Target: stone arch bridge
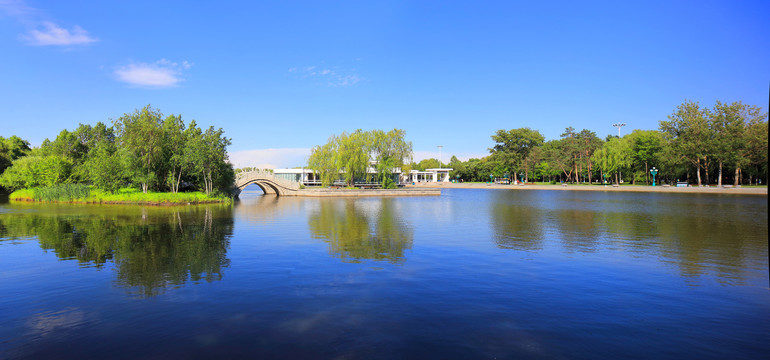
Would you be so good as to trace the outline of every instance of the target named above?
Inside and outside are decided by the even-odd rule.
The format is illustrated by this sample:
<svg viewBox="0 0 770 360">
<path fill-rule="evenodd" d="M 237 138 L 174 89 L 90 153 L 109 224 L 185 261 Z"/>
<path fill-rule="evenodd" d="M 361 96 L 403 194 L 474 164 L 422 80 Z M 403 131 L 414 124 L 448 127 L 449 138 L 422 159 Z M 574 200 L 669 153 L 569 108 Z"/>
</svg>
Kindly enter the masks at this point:
<svg viewBox="0 0 770 360">
<path fill-rule="evenodd" d="M 247 172 L 237 173 L 235 181 L 236 194 L 239 194 L 247 186 L 251 184 L 255 184 L 261 188 L 265 194 L 273 194 L 281 196 L 291 196 L 296 194 L 300 188 L 300 183 L 295 181 L 288 180 L 281 178 L 275 177 L 273 173 L 268 171 L 251 171 Z"/>
</svg>

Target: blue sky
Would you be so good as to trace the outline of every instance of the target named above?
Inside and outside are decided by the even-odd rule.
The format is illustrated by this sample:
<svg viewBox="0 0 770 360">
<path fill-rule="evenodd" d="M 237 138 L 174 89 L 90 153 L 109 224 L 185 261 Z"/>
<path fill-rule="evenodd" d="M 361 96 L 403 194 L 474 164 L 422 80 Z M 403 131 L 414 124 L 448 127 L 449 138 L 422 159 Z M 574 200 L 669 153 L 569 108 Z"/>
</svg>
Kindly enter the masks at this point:
<svg viewBox="0 0 770 360">
<path fill-rule="evenodd" d="M 726 102 L 739 101 L 767 108 L 770 79 L 770 2 L 766 1 L 568 1 L 281 1 L 277 2 L 103 1 L 60 1 L 0 0 L 0 136 L 18 135 L 36 145 L 64 129 L 109 120 L 149 104 L 167 114 L 175 113 L 206 126 L 222 127 L 232 139 L 231 156 L 236 165 L 289 167 L 303 165 L 311 146 L 325 143 L 329 135 L 357 129 L 405 129 L 418 159 L 438 155 L 437 145 L 443 145 L 443 161 L 453 154 L 462 158 L 486 156 L 494 130 L 526 127 L 540 130 L 548 140 L 558 138 L 566 126 L 594 131 L 601 137 L 618 132 L 611 124 L 624 121 L 623 134 L 635 129 L 653 129 L 687 98 L 711 107 L 716 99 Z"/>
</svg>

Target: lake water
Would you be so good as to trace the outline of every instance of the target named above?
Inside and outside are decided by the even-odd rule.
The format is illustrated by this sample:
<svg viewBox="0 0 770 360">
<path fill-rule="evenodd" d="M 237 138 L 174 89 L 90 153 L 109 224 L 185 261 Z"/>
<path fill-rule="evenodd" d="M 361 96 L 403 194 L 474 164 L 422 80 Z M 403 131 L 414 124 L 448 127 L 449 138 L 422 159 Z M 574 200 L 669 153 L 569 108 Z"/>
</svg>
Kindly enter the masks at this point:
<svg viewBox="0 0 770 360">
<path fill-rule="evenodd" d="M 333 199 L 260 196 L 257 188 L 248 188 L 234 206 L 155 207 L 0 203 L 0 358 L 286 358 L 417 358 L 558 358 L 581 359 L 612 358 L 764 358 L 770 351 L 770 294 L 768 274 L 767 196 L 515 190 L 447 189 L 441 197 Z"/>
</svg>

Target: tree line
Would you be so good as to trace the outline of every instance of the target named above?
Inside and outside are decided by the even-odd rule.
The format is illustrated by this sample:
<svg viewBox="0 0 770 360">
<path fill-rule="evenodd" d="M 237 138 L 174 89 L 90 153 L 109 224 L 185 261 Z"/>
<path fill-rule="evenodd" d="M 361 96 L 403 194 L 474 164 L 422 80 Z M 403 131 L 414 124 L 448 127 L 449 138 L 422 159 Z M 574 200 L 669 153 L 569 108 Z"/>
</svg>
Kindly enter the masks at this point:
<svg viewBox="0 0 770 360">
<path fill-rule="evenodd" d="M 461 161 L 454 156 L 446 166 L 452 168 L 451 178 L 467 181 L 489 181 L 490 177 L 506 177 L 520 181 L 580 182 L 651 183 L 650 168 L 656 167 L 659 178 L 667 182 L 684 181 L 698 185 L 711 184 L 721 185 L 729 179 L 734 185 L 755 184 L 759 181 L 768 182 L 768 128 L 767 115 L 761 108 L 737 102 L 728 104 L 717 101 L 712 108 L 702 107 L 696 102 L 684 101 L 666 120 L 660 121 L 658 130 L 636 130 L 622 137 L 612 136 L 602 139 L 593 132 L 585 129 L 578 131 L 571 127 L 566 128 L 559 139 L 546 141 L 539 131 L 526 128 L 499 130 L 491 137 L 494 143 L 489 156 Z M 408 168 L 421 169 L 439 166 L 438 160 L 427 159 L 417 163 L 411 163 Z"/>
<path fill-rule="evenodd" d="M 368 181 L 375 180 L 382 183 L 383 188 L 392 188 L 396 186 L 398 179 L 393 179 L 393 169 L 401 168 L 406 161 L 410 161 L 412 157 L 412 143 L 405 140 L 405 131 L 397 128 L 387 132 L 380 130 L 364 131 L 359 129 L 351 133 L 344 132 L 339 135 L 332 135 L 326 144 L 313 147 L 308 162 L 308 167 L 316 171 L 321 181 L 323 186 L 329 186 L 335 181 L 342 177 L 348 186 L 354 186 L 356 181 Z M 376 175 L 369 174 L 369 169 L 372 164 L 376 171 Z"/>
<path fill-rule="evenodd" d="M 9 190 L 75 183 L 85 183 L 106 191 L 115 192 L 124 187 L 136 187 L 145 192 L 150 190 L 176 192 L 184 190 L 200 190 L 207 194 L 228 192 L 232 186 L 235 174 L 227 156 L 226 148 L 231 142 L 222 129 L 198 127 L 195 120 L 186 125 L 179 114 L 166 116 L 149 105 L 112 121 L 112 127 L 100 122 L 93 126 L 81 124 L 74 131 L 62 130 L 53 141 L 46 139 L 39 148 L 31 149 L 29 143 L 14 136 L 8 139 L 0 138 L 0 185 Z"/>
</svg>

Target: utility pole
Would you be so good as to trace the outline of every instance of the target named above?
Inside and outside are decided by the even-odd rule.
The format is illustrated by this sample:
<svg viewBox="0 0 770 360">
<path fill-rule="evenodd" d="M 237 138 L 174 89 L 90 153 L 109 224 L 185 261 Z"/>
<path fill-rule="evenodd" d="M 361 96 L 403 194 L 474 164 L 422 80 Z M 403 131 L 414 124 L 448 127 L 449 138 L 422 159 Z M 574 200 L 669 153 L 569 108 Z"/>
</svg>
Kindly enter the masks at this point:
<svg viewBox="0 0 770 360">
<path fill-rule="evenodd" d="M 621 135 L 621 128 L 627 125 L 626 123 L 616 123 L 611 126 L 618 128 L 618 136 L 620 139 Z"/>
</svg>

